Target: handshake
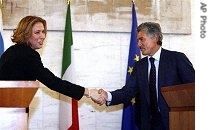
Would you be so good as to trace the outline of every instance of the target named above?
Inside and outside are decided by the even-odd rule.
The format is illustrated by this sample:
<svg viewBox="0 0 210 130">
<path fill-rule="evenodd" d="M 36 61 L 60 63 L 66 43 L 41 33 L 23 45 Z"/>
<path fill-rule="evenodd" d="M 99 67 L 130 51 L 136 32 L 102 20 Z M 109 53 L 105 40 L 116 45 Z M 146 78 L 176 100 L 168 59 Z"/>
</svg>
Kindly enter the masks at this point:
<svg viewBox="0 0 210 130">
<path fill-rule="evenodd" d="M 88 89 L 88 94 L 86 95 L 89 99 L 90 97 L 92 101 L 100 105 L 102 105 L 106 103 L 108 99 L 108 93 L 102 89 Z"/>
</svg>

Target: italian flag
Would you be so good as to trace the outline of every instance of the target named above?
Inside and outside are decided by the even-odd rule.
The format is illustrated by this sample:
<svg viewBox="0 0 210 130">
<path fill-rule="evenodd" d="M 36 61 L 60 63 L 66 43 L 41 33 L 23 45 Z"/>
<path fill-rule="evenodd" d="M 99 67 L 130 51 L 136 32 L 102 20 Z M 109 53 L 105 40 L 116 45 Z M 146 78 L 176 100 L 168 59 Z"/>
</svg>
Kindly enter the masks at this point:
<svg viewBox="0 0 210 130">
<path fill-rule="evenodd" d="M 73 61 L 73 44 L 72 32 L 71 21 L 70 2 L 68 2 L 66 17 L 66 21 L 64 37 L 63 55 L 62 64 L 62 79 L 67 80 L 73 83 L 75 82 L 74 77 L 74 66 L 72 61 Z M 60 100 L 59 109 L 60 117 L 59 122 L 60 124 L 59 129 L 64 130 L 79 130 L 78 111 L 78 101 L 64 95 L 60 94 Z"/>
</svg>

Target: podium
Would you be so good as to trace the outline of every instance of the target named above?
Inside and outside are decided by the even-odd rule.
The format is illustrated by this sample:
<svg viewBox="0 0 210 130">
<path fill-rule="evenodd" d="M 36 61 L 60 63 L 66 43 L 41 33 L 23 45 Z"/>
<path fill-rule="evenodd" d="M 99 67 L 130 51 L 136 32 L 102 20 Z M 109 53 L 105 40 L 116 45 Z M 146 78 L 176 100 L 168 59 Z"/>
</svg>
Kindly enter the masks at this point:
<svg viewBox="0 0 210 130">
<path fill-rule="evenodd" d="M 169 124 L 170 130 L 195 130 L 195 84 L 194 82 L 192 83 L 182 84 L 178 85 L 163 87 L 161 89 L 162 94 L 166 101 L 170 109 L 169 116 Z"/>
<path fill-rule="evenodd" d="M 8 129 L 27 130 L 28 128 L 28 119 L 29 113 L 27 113 L 26 108 L 29 108 L 29 106 L 35 94 L 39 87 L 39 82 L 37 81 L 6 81 L 0 80 L 0 116 L 1 114 L 0 121 L 0 129 Z"/>
</svg>

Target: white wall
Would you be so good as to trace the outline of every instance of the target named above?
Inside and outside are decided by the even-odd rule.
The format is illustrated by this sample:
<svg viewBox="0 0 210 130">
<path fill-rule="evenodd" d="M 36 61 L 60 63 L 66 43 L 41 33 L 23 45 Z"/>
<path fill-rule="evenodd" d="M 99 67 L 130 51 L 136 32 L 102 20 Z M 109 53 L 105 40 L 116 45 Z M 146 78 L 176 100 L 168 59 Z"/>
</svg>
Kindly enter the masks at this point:
<svg viewBox="0 0 210 130">
<path fill-rule="evenodd" d="M 117 33 L 95 32 L 73 32 L 74 47 L 76 71 L 76 82 L 81 85 L 91 88 L 102 88 L 106 90 L 114 90 L 120 88 L 124 85 L 126 72 L 127 60 L 130 37 L 130 33 Z M 42 85 L 36 94 L 31 104 L 30 109 L 29 130 L 59 130 L 59 94 Z M 108 107 L 95 104 L 84 96 L 79 102 L 79 108 L 80 130 L 120 130 L 121 126 L 122 110 L 122 104 L 120 105 Z M 52 71 L 55 75 L 60 76 L 61 72 L 62 49 L 63 43 L 63 31 L 49 31 L 47 37 L 45 46 L 39 51 L 44 65 Z M 192 5 L 191 9 L 192 35 L 174 35 L 164 34 L 163 47 L 170 50 L 174 50 L 184 52 L 189 58 L 194 65 L 195 61 L 194 22 L 194 1 L 190 1 Z M 4 36 L 5 48 L 8 48 L 11 44 L 10 37 L 12 33 L 12 30 L 4 30 Z"/>
</svg>

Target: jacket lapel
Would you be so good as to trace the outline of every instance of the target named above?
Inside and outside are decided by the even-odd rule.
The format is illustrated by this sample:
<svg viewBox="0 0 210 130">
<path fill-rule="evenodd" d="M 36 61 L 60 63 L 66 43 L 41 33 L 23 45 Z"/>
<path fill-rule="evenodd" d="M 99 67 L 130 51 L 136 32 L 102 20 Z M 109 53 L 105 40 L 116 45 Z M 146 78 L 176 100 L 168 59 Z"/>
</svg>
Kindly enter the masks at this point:
<svg viewBox="0 0 210 130">
<path fill-rule="evenodd" d="M 142 87 L 143 94 L 144 94 L 148 103 L 149 103 L 150 99 L 149 98 L 149 89 L 148 85 L 149 87 L 148 82 L 148 57 L 144 57 L 146 58 L 142 59 L 141 66 L 141 71 L 140 71 L 142 76 L 140 77 L 141 81 L 140 85 L 141 83 L 140 87 Z"/>
<path fill-rule="evenodd" d="M 165 49 L 162 49 L 161 51 L 159 64 L 158 73 L 158 87 L 160 91 L 160 85 L 161 87 L 163 82 L 164 84 L 164 76 L 166 72 L 165 71 L 167 70 L 166 63 L 167 63 L 165 53 Z"/>
</svg>

